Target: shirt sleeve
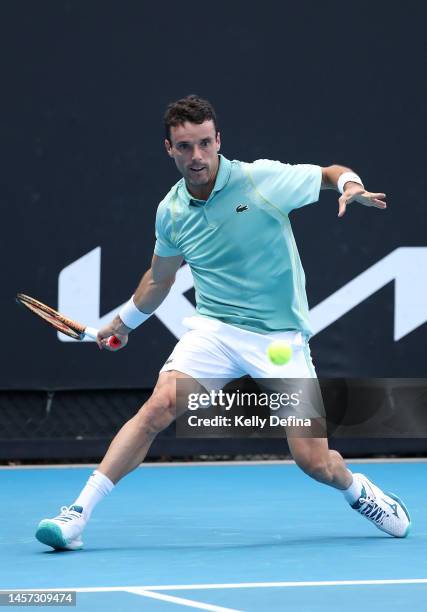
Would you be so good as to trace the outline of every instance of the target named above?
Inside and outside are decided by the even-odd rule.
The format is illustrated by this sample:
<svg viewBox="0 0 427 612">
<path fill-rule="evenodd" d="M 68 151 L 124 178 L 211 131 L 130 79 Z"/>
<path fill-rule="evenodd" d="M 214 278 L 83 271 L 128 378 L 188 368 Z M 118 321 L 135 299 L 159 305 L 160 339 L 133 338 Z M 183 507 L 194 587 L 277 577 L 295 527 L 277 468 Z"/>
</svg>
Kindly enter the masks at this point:
<svg viewBox="0 0 427 612">
<path fill-rule="evenodd" d="M 171 237 L 172 231 L 172 222 L 167 220 L 167 210 L 161 207 L 157 210 L 155 227 L 156 241 L 154 249 L 155 254 L 161 257 L 167 257 L 179 255 L 181 252 L 174 243 Z"/>
<path fill-rule="evenodd" d="M 318 201 L 320 192 L 322 176 L 321 167 L 317 165 L 305 164 L 292 165 L 270 160 L 258 160 L 250 164 L 245 164 L 252 182 L 263 198 L 287 214 L 293 210 L 309 204 Z"/>
</svg>

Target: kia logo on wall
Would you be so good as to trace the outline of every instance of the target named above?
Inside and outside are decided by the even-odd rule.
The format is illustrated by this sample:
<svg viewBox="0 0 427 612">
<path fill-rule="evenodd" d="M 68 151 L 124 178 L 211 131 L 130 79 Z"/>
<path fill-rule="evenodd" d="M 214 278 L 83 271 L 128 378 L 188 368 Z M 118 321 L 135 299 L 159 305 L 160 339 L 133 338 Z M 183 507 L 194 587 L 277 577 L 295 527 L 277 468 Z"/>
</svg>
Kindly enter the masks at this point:
<svg viewBox="0 0 427 612">
<path fill-rule="evenodd" d="M 394 341 L 399 340 L 427 321 L 427 283 L 420 282 L 427 268 L 427 247 L 401 247 L 396 249 L 343 286 L 310 310 L 310 318 L 314 335 L 325 329 L 393 280 L 395 284 L 394 323 Z M 122 305 L 120 304 L 112 311 L 100 316 L 101 247 L 97 247 L 88 253 L 70 264 L 60 272 L 58 286 L 58 310 L 73 318 L 95 327 L 101 327 L 110 322 Z M 182 322 L 185 317 L 193 316 L 196 312 L 194 306 L 184 295 L 194 285 L 190 267 L 184 264 L 178 271 L 175 282 L 168 296 L 154 314 L 170 332 L 178 339 L 187 331 Z M 75 341 L 59 332 L 57 337 L 62 341 Z"/>
</svg>

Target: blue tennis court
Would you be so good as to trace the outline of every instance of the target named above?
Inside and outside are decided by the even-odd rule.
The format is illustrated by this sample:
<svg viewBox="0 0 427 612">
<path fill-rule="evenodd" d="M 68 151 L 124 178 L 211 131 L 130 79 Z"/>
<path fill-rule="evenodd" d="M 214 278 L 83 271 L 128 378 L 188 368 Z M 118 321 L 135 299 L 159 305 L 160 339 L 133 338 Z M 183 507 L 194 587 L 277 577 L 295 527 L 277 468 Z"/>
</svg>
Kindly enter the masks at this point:
<svg viewBox="0 0 427 612">
<path fill-rule="evenodd" d="M 421 461 L 350 464 L 351 469 L 364 473 L 385 490 L 396 491 L 405 501 L 411 513 L 413 526 L 408 539 L 394 539 L 382 533 L 348 507 L 341 494 L 309 479 L 295 465 L 286 463 L 238 464 L 147 465 L 128 476 L 96 510 L 85 533 L 85 549 L 77 552 L 55 552 L 36 541 L 33 536 L 36 525 L 42 517 L 55 515 L 61 505 L 68 504 L 92 471 L 87 467 L 1 469 L 0 474 L 2 495 L 1 516 L 1 589 L 62 589 L 77 590 L 77 610 L 183 610 L 187 608 L 216 611 L 226 610 L 257 611 L 299 610 L 303 611 L 372 609 L 381 610 L 424 609 L 427 598 L 427 516 L 422 510 L 427 504 L 425 477 L 426 463 Z"/>
</svg>

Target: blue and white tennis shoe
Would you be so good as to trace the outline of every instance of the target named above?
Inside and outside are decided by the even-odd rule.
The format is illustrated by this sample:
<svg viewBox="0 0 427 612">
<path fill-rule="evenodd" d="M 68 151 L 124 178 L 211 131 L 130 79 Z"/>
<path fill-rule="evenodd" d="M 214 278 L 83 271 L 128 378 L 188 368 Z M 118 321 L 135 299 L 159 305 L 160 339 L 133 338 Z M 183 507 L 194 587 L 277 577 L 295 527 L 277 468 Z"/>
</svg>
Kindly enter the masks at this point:
<svg viewBox="0 0 427 612">
<path fill-rule="evenodd" d="M 86 522 L 83 516 L 83 507 L 74 505 L 69 507 L 63 506 L 59 515 L 50 519 L 43 519 L 39 524 L 35 535 L 40 542 L 59 550 L 80 550 L 83 546 L 83 542 L 81 538 L 82 533 L 86 525 Z"/>
<path fill-rule="evenodd" d="M 409 513 L 403 502 L 395 495 L 391 493 L 385 493 L 365 476 L 359 473 L 354 475 L 358 479 L 362 486 L 361 496 L 351 507 L 370 521 L 379 529 L 394 537 L 403 538 L 408 535 L 411 525 L 411 521 Z"/>
</svg>

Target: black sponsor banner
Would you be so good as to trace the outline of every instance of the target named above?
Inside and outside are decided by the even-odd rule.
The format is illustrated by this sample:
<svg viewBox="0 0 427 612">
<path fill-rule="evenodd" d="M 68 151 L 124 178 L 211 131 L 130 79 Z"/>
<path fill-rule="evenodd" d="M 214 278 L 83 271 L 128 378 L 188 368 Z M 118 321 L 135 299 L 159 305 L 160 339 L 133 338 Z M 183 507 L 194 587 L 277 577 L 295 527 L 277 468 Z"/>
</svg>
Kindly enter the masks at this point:
<svg viewBox="0 0 427 612">
<path fill-rule="evenodd" d="M 422 377 L 427 375 L 424 348 L 427 342 L 427 249 L 425 225 L 425 147 L 418 128 L 425 123 L 426 80 L 422 78 L 423 44 L 427 7 L 420 2 L 404 13 L 398 7 L 359 3 L 357 12 L 339 2 L 260 5 L 242 13 L 239 3 L 217 2 L 214 17 L 209 6 L 185 15 L 178 4 L 170 3 L 166 19 L 163 5 L 141 3 L 59 2 L 9 2 L 3 6 L 3 46 L 1 167 L 2 253 L 1 311 L 2 315 L 0 389 L 54 389 L 151 388 L 182 331 L 181 316 L 190 314 L 194 302 L 188 268 L 183 267 L 167 306 L 133 334 L 127 348 L 115 354 L 99 351 L 93 343 L 63 342 L 45 325 L 13 303 L 16 292 L 26 292 L 88 325 L 100 325 L 128 298 L 150 263 L 154 244 L 154 221 L 157 205 L 179 177 L 163 146 L 162 116 L 167 103 L 193 91 L 210 99 L 218 110 L 224 155 L 247 161 L 266 157 L 292 163 L 343 164 L 359 172 L 369 190 L 387 192 L 388 210 L 380 211 L 352 204 L 342 219 L 337 218 L 337 193 L 324 191 L 319 201 L 290 215 L 306 274 L 308 294 L 315 334 L 310 345 L 318 374 L 327 377 Z M 192 33 L 192 49 L 204 49 L 181 62 L 166 41 L 176 41 L 183 31 Z M 359 42 L 343 46 L 339 35 L 345 21 L 346 39 Z M 216 44 L 218 23 L 222 23 L 220 44 Z M 364 21 L 369 10 L 369 29 Z"/>
<path fill-rule="evenodd" d="M 112 439 L 123 424 L 133 416 L 150 395 L 150 390 L 128 390 L 88 391 L 77 390 L 53 392 L 27 391 L 0 393 L 0 461 L 39 459 L 78 459 L 87 462 L 98 461 L 105 454 Z M 338 450 L 346 457 L 358 457 L 366 455 L 410 455 L 425 454 L 427 450 L 427 379 L 320 379 L 330 448 Z M 229 385 L 224 390 L 233 394 L 237 389 L 250 394 L 250 400 L 239 407 L 238 402 L 230 401 L 210 412 L 208 408 L 188 410 L 157 437 L 150 449 L 149 457 L 180 457 L 199 456 L 225 459 L 235 455 L 246 458 L 253 454 L 270 458 L 290 457 L 285 436 L 312 436 L 313 427 L 295 422 L 301 415 L 291 403 L 295 401 L 289 395 L 289 410 L 284 414 L 277 409 L 278 397 L 270 397 L 273 409 L 269 410 L 261 400 L 258 406 L 254 406 L 254 394 L 259 395 L 260 390 L 254 382 L 246 379 Z M 217 418 L 217 422 L 185 424 L 184 418 Z M 234 420 L 231 426 L 219 422 L 219 416 Z M 260 419 L 269 419 L 272 415 L 276 418 L 266 427 Z M 277 422 L 278 418 L 289 418 L 286 425 Z M 319 428 L 315 435 L 324 436 L 325 432 Z"/>
</svg>

